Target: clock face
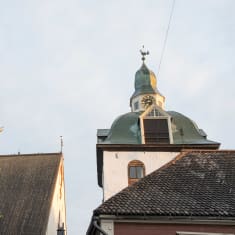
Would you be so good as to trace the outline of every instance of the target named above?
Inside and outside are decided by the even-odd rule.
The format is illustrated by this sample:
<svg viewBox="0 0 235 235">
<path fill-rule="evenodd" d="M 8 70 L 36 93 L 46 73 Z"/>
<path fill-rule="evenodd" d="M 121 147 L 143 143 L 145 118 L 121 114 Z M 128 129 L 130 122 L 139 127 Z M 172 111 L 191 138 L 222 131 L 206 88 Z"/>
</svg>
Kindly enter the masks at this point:
<svg viewBox="0 0 235 235">
<path fill-rule="evenodd" d="M 142 105 L 145 107 L 143 108 L 148 108 L 150 106 L 155 102 L 155 98 L 154 97 L 150 95 L 147 95 L 143 97 L 141 101 Z"/>
</svg>

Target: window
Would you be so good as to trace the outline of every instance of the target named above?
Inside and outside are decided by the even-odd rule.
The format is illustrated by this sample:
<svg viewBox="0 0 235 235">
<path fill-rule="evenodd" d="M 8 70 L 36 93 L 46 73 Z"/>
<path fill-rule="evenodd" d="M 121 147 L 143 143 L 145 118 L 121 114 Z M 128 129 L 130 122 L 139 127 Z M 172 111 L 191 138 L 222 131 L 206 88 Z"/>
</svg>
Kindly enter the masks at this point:
<svg viewBox="0 0 235 235">
<path fill-rule="evenodd" d="M 137 100 L 134 104 L 134 110 L 135 110 L 139 109 L 139 102 Z"/>
<path fill-rule="evenodd" d="M 169 137 L 168 120 L 169 119 L 144 119 L 143 121 L 144 127 L 145 144 L 158 143 L 170 143 Z"/>
<path fill-rule="evenodd" d="M 129 177 L 132 179 L 139 179 L 143 177 L 143 167 L 141 166 L 130 166 L 130 173 Z"/>
<path fill-rule="evenodd" d="M 156 107 L 152 109 L 146 116 L 147 117 L 159 117 L 164 116 Z"/>
<path fill-rule="evenodd" d="M 144 177 L 145 175 L 145 169 L 144 165 L 141 161 L 135 160 L 133 161 L 131 161 L 128 165 L 128 183 L 129 185 L 133 184 L 133 183 L 138 181 L 139 179 Z"/>
</svg>

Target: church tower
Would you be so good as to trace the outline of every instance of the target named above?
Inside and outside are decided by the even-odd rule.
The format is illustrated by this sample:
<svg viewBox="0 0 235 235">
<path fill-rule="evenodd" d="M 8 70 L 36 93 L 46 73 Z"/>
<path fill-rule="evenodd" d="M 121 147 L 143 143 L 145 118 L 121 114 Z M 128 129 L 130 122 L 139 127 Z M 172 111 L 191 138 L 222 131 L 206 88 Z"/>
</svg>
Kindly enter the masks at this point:
<svg viewBox="0 0 235 235">
<path fill-rule="evenodd" d="M 189 118 L 178 112 L 165 110 L 165 98 L 159 91 L 157 85 L 157 79 L 154 73 L 149 69 L 145 63 L 145 56 L 150 53 L 141 51 L 142 57 L 142 65 L 135 75 L 134 92 L 130 98 L 130 102 L 131 112 L 125 113 L 115 119 L 110 129 L 98 129 L 97 134 L 97 169 L 98 185 L 103 188 L 103 200 L 106 200 L 124 188 L 157 169 L 173 159 L 177 155 L 182 151 L 189 149 L 218 149 L 220 144 L 207 139 L 206 133 L 201 129 Z"/>
</svg>

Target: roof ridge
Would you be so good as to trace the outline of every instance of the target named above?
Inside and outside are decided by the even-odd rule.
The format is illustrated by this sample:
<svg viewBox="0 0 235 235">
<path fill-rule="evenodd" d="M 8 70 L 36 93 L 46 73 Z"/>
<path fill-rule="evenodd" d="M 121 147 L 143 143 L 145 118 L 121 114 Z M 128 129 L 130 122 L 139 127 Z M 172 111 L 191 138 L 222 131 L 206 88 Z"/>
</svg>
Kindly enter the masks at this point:
<svg viewBox="0 0 235 235">
<path fill-rule="evenodd" d="M 0 157 L 9 157 L 24 156 L 39 156 L 44 155 L 42 156 L 49 155 L 63 155 L 63 153 L 61 152 L 55 152 L 51 153 L 31 153 L 21 154 L 23 153 L 15 154 L 5 154 L 1 155 L 0 153 Z"/>
</svg>

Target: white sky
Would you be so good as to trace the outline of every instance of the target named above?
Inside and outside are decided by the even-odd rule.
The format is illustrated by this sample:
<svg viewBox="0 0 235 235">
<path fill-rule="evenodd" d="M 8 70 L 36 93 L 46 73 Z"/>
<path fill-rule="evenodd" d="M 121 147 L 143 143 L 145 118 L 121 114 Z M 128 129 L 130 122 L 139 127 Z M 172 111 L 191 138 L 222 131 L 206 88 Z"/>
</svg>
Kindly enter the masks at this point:
<svg viewBox="0 0 235 235">
<path fill-rule="evenodd" d="M 60 148 L 59 136 L 64 135 L 64 148 L 68 234 L 84 234 L 88 226 L 93 211 L 101 202 L 102 194 L 96 180 L 96 128 L 109 128 L 113 120 L 119 115 L 129 111 L 129 99 L 134 89 L 134 75 L 141 65 L 139 50 L 143 44 L 151 51 L 146 63 L 156 74 L 170 12 L 172 0 L 121 0 L 117 1 L 53 0 L 0 0 L 0 125 L 6 128 L 0 135 L 0 154 L 51 152 L 57 152 Z M 235 147 L 233 137 L 235 130 L 234 120 L 235 110 L 235 83 L 234 79 L 235 69 L 234 57 L 235 53 L 235 0 L 177 0 L 161 69 L 158 78 L 158 88 L 166 97 L 166 109 L 180 112 L 191 118 L 208 134 L 208 138 L 222 143 L 222 148 L 231 149 Z"/>
</svg>

